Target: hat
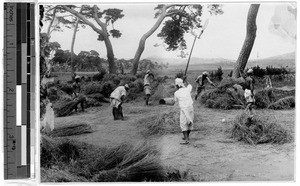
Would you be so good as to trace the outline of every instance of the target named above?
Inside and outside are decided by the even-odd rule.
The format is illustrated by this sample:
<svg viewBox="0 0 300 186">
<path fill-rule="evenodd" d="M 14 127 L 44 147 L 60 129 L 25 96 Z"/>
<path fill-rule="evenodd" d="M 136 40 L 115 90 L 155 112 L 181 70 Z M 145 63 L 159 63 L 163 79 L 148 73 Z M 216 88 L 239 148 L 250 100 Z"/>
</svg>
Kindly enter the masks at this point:
<svg viewBox="0 0 300 186">
<path fill-rule="evenodd" d="M 124 86 L 125 88 L 129 89 L 129 88 L 128 84 L 125 84 Z"/>
<path fill-rule="evenodd" d="M 175 81 L 175 85 L 178 85 L 180 88 L 180 86 L 184 86 L 183 80 L 180 78 L 176 78 Z"/>
<path fill-rule="evenodd" d="M 247 74 L 249 74 L 253 73 L 253 70 L 252 69 L 248 69 Z"/>
<path fill-rule="evenodd" d="M 78 74 L 77 76 L 76 74 L 75 79 L 80 79 L 81 78 Z"/>
<path fill-rule="evenodd" d="M 209 72 L 205 71 L 201 74 L 206 75 L 208 75 L 208 73 Z"/>
</svg>

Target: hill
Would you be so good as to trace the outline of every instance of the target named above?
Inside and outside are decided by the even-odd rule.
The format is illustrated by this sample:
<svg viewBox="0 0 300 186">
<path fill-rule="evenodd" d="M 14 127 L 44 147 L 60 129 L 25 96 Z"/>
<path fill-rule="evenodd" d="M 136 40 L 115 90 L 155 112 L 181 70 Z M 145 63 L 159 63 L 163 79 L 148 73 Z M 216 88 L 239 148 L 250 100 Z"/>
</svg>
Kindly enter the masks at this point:
<svg viewBox="0 0 300 186">
<path fill-rule="evenodd" d="M 281 67 L 287 67 L 290 69 L 295 69 L 295 60 L 296 56 L 295 52 L 291 52 L 293 53 L 289 53 L 270 57 L 256 60 L 249 60 L 247 66 L 250 67 L 258 65 L 261 67 L 265 68 L 266 66 Z M 224 69 L 230 69 L 234 68 L 235 60 L 220 58 L 202 58 L 192 57 L 190 63 L 190 67 L 193 68 L 199 69 L 200 68 L 207 70 L 215 69 L 221 66 L 223 70 Z M 148 57 L 147 59 L 158 62 L 159 63 L 168 63 L 170 68 L 184 68 L 187 63 L 188 59 L 187 58 L 181 59 L 183 58 L 162 58 L 158 57 L 154 56 L 156 57 Z"/>
<path fill-rule="evenodd" d="M 271 66 L 276 67 L 286 67 L 290 69 L 295 69 L 295 62 L 296 56 L 295 52 L 291 52 L 293 53 L 289 53 L 275 56 L 267 58 L 255 60 L 250 60 L 248 64 L 248 66 L 253 66 L 258 65 L 261 67 Z"/>
</svg>

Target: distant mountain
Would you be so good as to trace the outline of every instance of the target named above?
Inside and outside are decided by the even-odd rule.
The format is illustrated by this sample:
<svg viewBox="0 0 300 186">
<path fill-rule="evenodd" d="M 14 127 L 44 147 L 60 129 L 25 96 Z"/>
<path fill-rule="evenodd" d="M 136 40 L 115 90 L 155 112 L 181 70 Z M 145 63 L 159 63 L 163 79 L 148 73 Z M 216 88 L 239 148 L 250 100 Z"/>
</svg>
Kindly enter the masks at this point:
<svg viewBox="0 0 300 186">
<path fill-rule="evenodd" d="M 290 53 L 274 56 L 267 58 L 255 60 L 249 60 L 247 66 L 251 67 L 254 66 L 259 65 L 259 66 L 264 68 L 267 66 L 280 67 L 284 67 L 288 66 L 288 68 L 295 68 L 295 60 L 296 56 L 295 52 L 291 52 L 293 53 Z M 193 66 L 199 66 L 203 65 L 208 66 L 213 66 L 214 68 L 220 66 L 224 69 L 228 69 L 233 68 L 235 61 L 236 60 L 232 60 L 221 58 L 202 58 L 192 57 L 190 61 L 190 65 Z M 179 66 L 186 65 L 188 58 L 162 58 L 155 56 L 151 57 L 146 58 L 148 59 L 160 63 L 168 63 L 170 67 L 171 66 Z"/>
<path fill-rule="evenodd" d="M 226 63 L 231 65 L 231 64 L 235 61 L 222 58 L 202 58 L 192 57 L 190 61 L 190 65 L 194 65 L 209 64 L 221 64 Z M 189 58 L 165 58 L 153 57 L 149 57 L 145 59 L 147 59 L 158 62 L 159 63 L 169 63 L 170 66 L 182 65 L 187 63 L 188 59 Z"/>
<path fill-rule="evenodd" d="M 296 54 L 297 53 L 293 52 L 291 53 L 290 53 L 274 56 L 267 58 L 255 60 L 250 60 L 248 64 L 246 65 L 250 66 L 254 66 L 258 65 L 261 67 L 271 66 L 276 67 L 281 67 L 295 68 L 296 58 Z"/>
</svg>

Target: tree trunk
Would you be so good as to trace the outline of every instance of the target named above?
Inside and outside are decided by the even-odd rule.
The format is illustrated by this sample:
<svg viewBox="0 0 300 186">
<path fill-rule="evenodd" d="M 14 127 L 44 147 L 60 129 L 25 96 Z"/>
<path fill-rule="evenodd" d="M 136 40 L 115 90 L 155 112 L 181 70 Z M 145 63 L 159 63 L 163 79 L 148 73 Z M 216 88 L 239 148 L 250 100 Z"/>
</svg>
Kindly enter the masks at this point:
<svg viewBox="0 0 300 186">
<path fill-rule="evenodd" d="M 166 16 L 166 8 L 165 8 L 155 24 L 150 30 L 141 37 L 138 48 L 135 54 L 133 61 L 133 67 L 131 73 L 131 74 L 135 75 L 137 72 L 140 58 L 145 48 L 145 43 L 147 38 L 151 36 L 157 29 L 160 25 Z"/>
<path fill-rule="evenodd" d="M 247 31 L 245 40 L 243 46 L 241 50 L 235 66 L 233 72 L 233 77 L 235 78 L 239 78 L 241 74 L 239 73 L 243 71 L 244 71 L 245 68 L 253 46 L 256 36 L 256 32 L 257 28 L 256 23 L 256 19 L 258 11 L 260 4 L 251 4 L 251 6 L 250 6 L 247 18 Z"/>
<path fill-rule="evenodd" d="M 99 20 L 97 12 L 95 10 L 94 16 L 95 20 L 102 29 L 102 30 L 98 28 L 91 22 L 86 19 L 83 15 L 76 11 L 64 5 L 61 6 L 67 11 L 71 13 L 79 18 L 86 24 L 92 28 L 93 30 L 99 34 L 101 34 L 104 38 L 105 46 L 106 44 L 108 62 L 109 66 L 109 73 L 111 73 L 115 74 L 116 72 L 116 65 L 114 61 L 114 57 L 113 48 L 109 38 L 107 34 L 107 31 L 104 25 L 106 25 Z M 94 6 L 94 10 L 98 8 Z"/>
<path fill-rule="evenodd" d="M 76 36 L 79 23 L 80 20 L 77 16 L 77 18 L 73 34 L 71 46 L 71 62 L 70 60 L 71 66 L 71 76 L 72 78 L 75 72 L 74 57 L 74 47 Z M 82 7 L 81 5 L 80 14 L 82 11 L 83 5 Z M 74 82 L 74 79 L 73 80 Z"/>
<path fill-rule="evenodd" d="M 52 19 L 48 27 L 47 32 L 47 37 L 48 43 L 50 39 L 51 29 L 52 26 L 56 17 L 56 13 L 57 9 L 55 8 L 54 7 Z M 47 68 L 47 72 L 45 72 L 49 74 L 50 76 L 52 71 L 52 66 L 50 62 L 50 60 L 46 60 L 45 60 Z M 44 56 L 45 51 L 45 47 L 44 46 L 42 53 Z M 46 58 L 47 57 L 43 56 L 44 57 Z M 48 63 L 46 62 L 48 61 Z"/>
<path fill-rule="evenodd" d="M 114 54 L 112 45 L 110 40 L 108 36 L 104 36 L 104 41 L 106 46 L 107 52 L 107 57 L 109 69 L 109 73 L 111 74 L 115 74 L 117 73 L 117 69 L 114 59 Z"/>
</svg>

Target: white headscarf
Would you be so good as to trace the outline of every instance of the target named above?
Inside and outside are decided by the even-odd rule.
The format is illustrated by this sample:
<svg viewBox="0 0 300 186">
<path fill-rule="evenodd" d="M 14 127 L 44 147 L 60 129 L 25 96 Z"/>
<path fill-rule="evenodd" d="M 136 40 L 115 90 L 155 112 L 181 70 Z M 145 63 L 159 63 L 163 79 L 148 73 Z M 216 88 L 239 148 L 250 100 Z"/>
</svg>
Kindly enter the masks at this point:
<svg viewBox="0 0 300 186">
<path fill-rule="evenodd" d="M 182 79 L 180 78 L 176 78 L 175 81 L 175 85 L 178 85 L 180 87 L 184 87 L 184 84 Z"/>
</svg>

